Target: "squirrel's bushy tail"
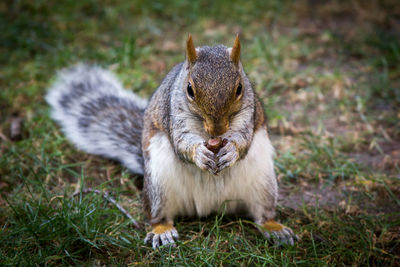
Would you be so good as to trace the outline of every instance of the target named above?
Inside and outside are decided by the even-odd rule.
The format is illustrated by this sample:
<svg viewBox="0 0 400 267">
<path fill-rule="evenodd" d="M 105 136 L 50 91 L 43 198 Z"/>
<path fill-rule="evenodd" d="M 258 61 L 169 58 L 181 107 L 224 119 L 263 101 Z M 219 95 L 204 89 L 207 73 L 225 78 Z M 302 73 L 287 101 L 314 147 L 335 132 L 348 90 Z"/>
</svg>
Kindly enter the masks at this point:
<svg viewBox="0 0 400 267">
<path fill-rule="evenodd" d="M 133 172 L 142 175 L 144 171 L 141 147 L 141 138 L 143 126 L 143 117 L 147 101 L 141 99 L 134 94 L 123 89 L 121 84 L 112 73 L 99 67 L 80 64 L 71 68 L 61 71 L 58 75 L 57 79 L 47 94 L 46 99 L 52 108 L 51 113 L 52 118 L 58 121 L 69 140 L 79 148 L 89 153 L 100 155 L 118 160 Z"/>
</svg>

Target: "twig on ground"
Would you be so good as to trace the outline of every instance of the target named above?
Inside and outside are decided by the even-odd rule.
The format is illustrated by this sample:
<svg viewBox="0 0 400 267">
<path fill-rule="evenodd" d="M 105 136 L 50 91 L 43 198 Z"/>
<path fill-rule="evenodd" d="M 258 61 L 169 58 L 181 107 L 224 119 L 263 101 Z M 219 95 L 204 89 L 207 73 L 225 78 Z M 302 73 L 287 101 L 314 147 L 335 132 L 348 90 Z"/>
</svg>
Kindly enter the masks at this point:
<svg viewBox="0 0 400 267">
<path fill-rule="evenodd" d="M 3 139 L 3 141 L 8 142 L 10 141 L 9 138 L 0 131 L 0 139 Z"/>
<path fill-rule="evenodd" d="M 104 192 L 96 189 L 88 188 L 86 189 L 82 189 L 82 191 L 76 192 L 73 194 L 73 198 L 74 197 L 78 195 L 82 192 L 82 194 L 93 193 L 95 193 L 101 195 L 109 202 L 116 206 L 130 221 L 135 227 L 136 228 L 140 228 L 140 226 L 138 222 L 119 204 L 116 201 L 116 200 L 111 197 L 108 192 Z"/>
</svg>

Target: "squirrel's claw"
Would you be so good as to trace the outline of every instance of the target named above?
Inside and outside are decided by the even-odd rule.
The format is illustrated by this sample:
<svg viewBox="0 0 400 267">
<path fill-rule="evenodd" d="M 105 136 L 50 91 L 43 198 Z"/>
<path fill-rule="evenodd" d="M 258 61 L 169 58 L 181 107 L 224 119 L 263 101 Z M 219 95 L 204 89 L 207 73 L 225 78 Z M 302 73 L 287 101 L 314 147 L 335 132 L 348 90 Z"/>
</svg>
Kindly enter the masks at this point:
<svg viewBox="0 0 400 267">
<path fill-rule="evenodd" d="M 274 221 L 268 221 L 263 225 L 262 226 L 262 230 L 263 234 L 268 240 L 272 240 L 275 244 L 280 245 L 288 245 L 293 246 L 295 242 L 299 240 L 299 237 L 295 234 L 291 228 L 285 226 Z"/>
<path fill-rule="evenodd" d="M 216 162 L 214 153 L 208 149 L 205 145 L 201 144 L 196 148 L 194 162 L 200 169 L 209 171 L 210 173 L 215 174 L 216 174 L 217 170 L 217 164 Z"/>
<path fill-rule="evenodd" d="M 265 232 L 264 235 L 267 239 L 271 240 L 271 237 L 275 244 L 282 245 L 288 245 L 293 246 L 295 241 L 298 239 L 296 235 L 295 236 L 290 228 L 284 228 L 283 230 L 279 231 Z"/>
<path fill-rule="evenodd" d="M 230 167 L 236 162 L 239 157 L 239 154 L 235 145 L 233 142 L 228 142 L 225 146 L 221 148 L 221 149 L 217 155 L 217 157 L 219 160 L 217 165 L 218 171 L 219 172 L 228 167 Z"/>
<path fill-rule="evenodd" d="M 156 249 L 160 247 L 161 246 L 170 246 L 175 247 L 176 245 L 171 233 L 169 232 L 165 232 L 167 233 L 160 234 L 148 233 L 145 240 L 145 243 L 150 245 L 151 244 L 153 249 Z"/>
<path fill-rule="evenodd" d="M 173 226 L 169 227 L 165 226 L 166 225 L 162 225 L 160 226 L 156 226 L 152 231 L 152 232 L 147 233 L 146 237 L 144 240 L 145 244 L 147 244 L 152 245 L 153 249 L 157 249 L 161 246 L 171 246 L 176 247 L 175 240 L 178 240 L 179 236 L 177 231 Z M 162 233 L 157 228 L 157 227 L 160 228 L 164 228 Z"/>
</svg>

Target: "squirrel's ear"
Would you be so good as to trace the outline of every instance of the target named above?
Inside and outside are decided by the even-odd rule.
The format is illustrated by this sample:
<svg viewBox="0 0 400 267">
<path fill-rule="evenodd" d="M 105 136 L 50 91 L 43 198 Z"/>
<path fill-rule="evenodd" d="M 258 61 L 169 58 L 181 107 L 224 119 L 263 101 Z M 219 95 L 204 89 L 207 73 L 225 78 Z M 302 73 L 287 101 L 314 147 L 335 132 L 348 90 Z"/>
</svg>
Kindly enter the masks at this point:
<svg viewBox="0 0 400 267">
<path fill-rule="evenodd" d="M 236 37 L 235 41 L 230 53 L 230 59 L 236 64 L 238 64 L 240 59 L 240 45 L 239 34 L 237 34 Z"/>
<path fill-rule="evenodd" d="M 186 56 L 189 63 L 194 64 L 197 59 L 197 55 L 196 51 L 192 38 L 191 34 L 190 33 L 186 42 Z"/>
</svg>

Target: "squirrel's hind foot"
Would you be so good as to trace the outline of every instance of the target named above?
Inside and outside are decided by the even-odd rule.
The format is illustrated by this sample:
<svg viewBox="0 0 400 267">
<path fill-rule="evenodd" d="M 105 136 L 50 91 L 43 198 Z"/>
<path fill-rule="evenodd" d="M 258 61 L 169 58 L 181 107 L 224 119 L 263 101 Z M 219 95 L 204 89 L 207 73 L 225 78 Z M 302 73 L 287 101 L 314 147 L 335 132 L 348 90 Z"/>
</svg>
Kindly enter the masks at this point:
<svg viewBox="0 0 400 267">
<path fill-rule="evenodd" d="M 161 246 L 171 246 L 175 247 L 176 246 L 175 241 L 179 239 L 178 233 L 174 226 L 171 224 L 155 224 L 151 232 L 147 233 L 146 237 L 144 241 L 147 244 L 152 245 L 153 249 L 157 249 Z"/>
<path fill-rule="evenodd" d="M 260 230 L 261 230 L 263 234 L 268 240 L 272 240 L 275 244 L 282 245 L 288 245 L 293 246 L 295 241 L 299 241 L 299 237 L 294 233 L 292 229 L 281 224 L 273 220 L 268 220 L 262 225 Z"/>
</svg>

